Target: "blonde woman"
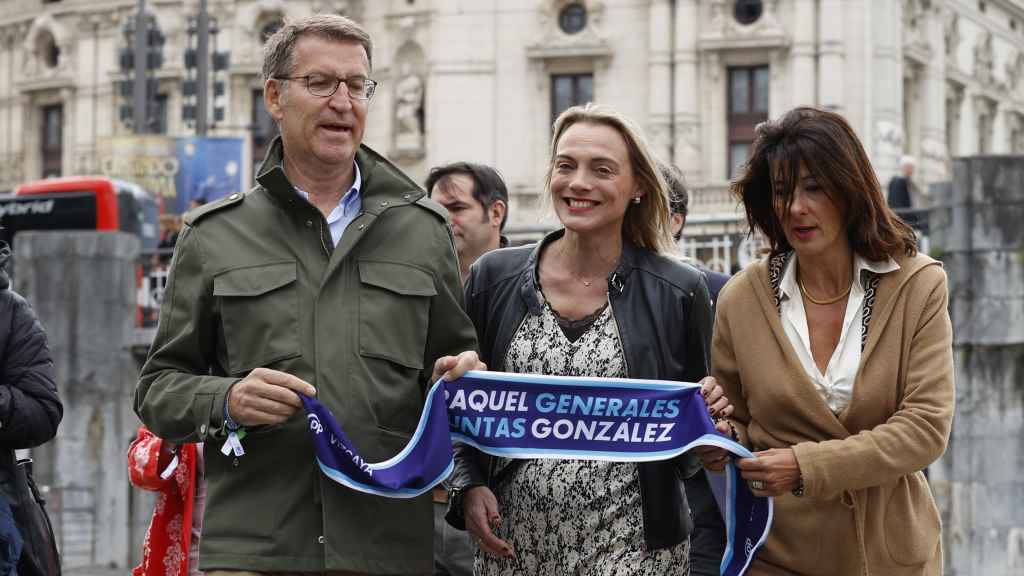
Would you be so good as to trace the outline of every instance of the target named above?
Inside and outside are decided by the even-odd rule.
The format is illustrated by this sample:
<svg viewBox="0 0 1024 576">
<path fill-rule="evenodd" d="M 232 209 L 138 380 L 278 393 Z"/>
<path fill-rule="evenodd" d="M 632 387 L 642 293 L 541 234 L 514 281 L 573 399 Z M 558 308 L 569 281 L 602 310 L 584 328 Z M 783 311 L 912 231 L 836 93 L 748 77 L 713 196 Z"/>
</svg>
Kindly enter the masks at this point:
<svg viewBox="0 0 1024 576">
<path fill-rule="evenodd" d="M 467 311 L 476 326 L 483 361 L 494 370 L 551 375 L 642 378 L 697 382 L 707 376 L 711 317 L 708 291 L 701 272 L 672 258 L 668 194 L 646 145 L 630 121 L 608 109 L 588 104 L 565 111 L 556 121 L 546 188 L 563 229 L 553 232 L 536 245 L 492 251 L 473 264 L 466 285 Z M 477 574 L 686 574 L 688 570 L 688 536 L 692 522 L 679 475 L 694 469 L 689 456 L 664 462 L 616 463 L 574 460 L 512 460 L 489 457 L 469 447 L 458 448 L 449 521 L 468 530 L 480 546 L 475 566 Z M 732 408 L 709 379 L 704 392 L 715 413 L 729 414 Z"/>
</svg>

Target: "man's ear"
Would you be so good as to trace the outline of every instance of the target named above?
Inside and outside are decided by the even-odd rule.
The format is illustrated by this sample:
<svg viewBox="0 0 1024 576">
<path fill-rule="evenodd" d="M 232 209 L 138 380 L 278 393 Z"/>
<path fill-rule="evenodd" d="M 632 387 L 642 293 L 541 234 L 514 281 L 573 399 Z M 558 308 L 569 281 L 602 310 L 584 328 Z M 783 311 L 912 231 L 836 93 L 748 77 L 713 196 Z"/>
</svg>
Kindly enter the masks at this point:
<svg viewBox="0 0 1024 576">
<path fill-rule="evenodd" d="M 284 95 L 282 89 L 282 82 L 274 79 L 268 79 L 265 83 L 263 93 L 264 102 L 267 110 L 272 118 L 277 122 L 280 122 L 283 115 L 282 107 Z"/>
<path fill-rule="evenodd" d="M 507 205 L 505 201 L 501 200 L 495 200 L 491 205 L 489 209 L 489 220 L 492 226 L 500 227 L 507 211 Z"/>
</svg>

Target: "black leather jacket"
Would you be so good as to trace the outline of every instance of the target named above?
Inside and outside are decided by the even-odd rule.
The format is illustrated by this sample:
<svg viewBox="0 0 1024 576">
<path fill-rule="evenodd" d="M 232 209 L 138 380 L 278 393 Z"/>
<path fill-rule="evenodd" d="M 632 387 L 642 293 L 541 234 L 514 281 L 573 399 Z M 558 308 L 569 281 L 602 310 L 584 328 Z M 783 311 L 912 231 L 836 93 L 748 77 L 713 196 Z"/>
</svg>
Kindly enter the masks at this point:
<svg viewBox="0 0 1024 576">
<path fill-rule="evenodd" d="M 708 374 L 712 323 L 710 299 L 704 276 L 692 266 L 625 243 L 619 265 L 608 279 L 609 299 L 626 359 L 628 377 L 635 378 L 696 382 Z M 542 304 L 536 273 L 539 256 L 546 246 L 565 232 L 560 230 L 548 235 L 538 244 L 492 251 L 475 262 L 466 283 L 466 308 L 477 330 L 482 361 L 492 370 L 505 370 L 505 356 L 511 340 L 527 314 L 541 314 Z M 684 455 L 673 460 L 638 464 L 645 542 L 648 550 L 666 548 L 682 542 L 692 530 L 692 521 L 680 477 L 690 476 L 700 466 L 694 456 Z M 520 461 L 493 459 L 471 447 L 461 444 L 456 447 L 455 468 L 450 479 L 453 493 L 446 518 L 453 527 L 464 529 L 461 493 L 467 488 L 480 485 L 492 487 Z M 500 469 L 499 461 L 509 463 Z"/>
</svg>

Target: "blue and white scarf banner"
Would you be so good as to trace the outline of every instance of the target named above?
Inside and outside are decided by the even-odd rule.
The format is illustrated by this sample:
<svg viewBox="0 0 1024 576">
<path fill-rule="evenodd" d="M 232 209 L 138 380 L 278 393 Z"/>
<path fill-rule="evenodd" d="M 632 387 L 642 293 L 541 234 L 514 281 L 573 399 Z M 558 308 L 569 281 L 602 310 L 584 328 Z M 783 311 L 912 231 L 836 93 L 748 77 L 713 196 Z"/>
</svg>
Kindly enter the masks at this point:
<svg viewBox="0 0 1024 576">
<path fill-rule="evenodd" d="M 488 454 L 508 458 L 540 458 L 583 459 L 624 462 L 667 460 L 698 446 L 718 446 L 743 459 L 753 456 L 747 449 L 716 432 L 697 384 L 650 380 L 606 378 L 584 378 L 473 371 L 453 382 L 437 381 L 431 388 L 414 435 L 402 451 L 384 462 L 366 463 L 328 410 L 315 399 L 300 395 L 306 410 L 319 467 L 330 479 L 355 490 L 388 497 L 409 498 L 421 495 L 445 479 L 452 470 L 452 438 L 467 443 Z M 773 499 L 754 496 L 730 462 L 723 474 L 707 474 L 717 496 L 725 494 L 719 502 L 727 527 L 728 544 L 721 565 L 721 575 L 738 576 L 744 573 L 768 534 L 773 518 Z"/>
</svg>

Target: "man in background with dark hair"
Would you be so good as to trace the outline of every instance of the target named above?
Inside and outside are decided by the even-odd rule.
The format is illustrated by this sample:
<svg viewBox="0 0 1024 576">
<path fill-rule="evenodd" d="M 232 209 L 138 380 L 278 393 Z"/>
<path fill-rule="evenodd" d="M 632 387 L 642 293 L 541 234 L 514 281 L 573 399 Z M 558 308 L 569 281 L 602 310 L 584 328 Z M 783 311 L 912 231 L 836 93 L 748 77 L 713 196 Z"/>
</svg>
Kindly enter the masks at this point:
<svg viewBox="0 0 1024 576">
<path fill-rule="evenodd" d="M 669 188 L 671 202 L 670 206 L 671 226 L 674 239 L 677 244 L 680 242 L 688 213 L 688 192 L 683 181 L 682 173 L 677 167 L 658 162 L 659 170 Z M 704 273 L 712 300 L 713 310 L 719 292 L 729 278 L 729 275 L 713 271 L 697 262 L 692 262 L 684 258 L 684 260 L 696 267 Z"/>
<path fill-rule="evenodd" d="M 424 185 L 430 197 L 449 211 L 462 279 L 466 279 L 470 266 L 486 252 L 508 245 L 508 241 L 501 233 L 507 219 L 508 194 L 506 185 L 497 171 L 489 166 L 465 162 L 457 162 L 432 168 Z M 447 490 L 439 486 L 434 488 L 434 576 L 471 576 L 473 572 L 473 550 L 468 532 L 455 529 L 444 520 L 448 499 Z"/>
<path fill-rule="evenodd" d="M 694 475 L 684 479 L 684 487 L 691 510 L 694 524 L 690 537 L 690 576 L 717 576 L 720 572 L 720 565 L 726 543 L 725 524 L 714 497 L 704 470 L 699 468 Z M 659 162 L 658 167 L 669 188 L 671 203 L 671 227 L 676 243 L 680 241 L 688 212 L 688 195 L 680 169 Z M 720 291 L 730 276 L 710 270 L 696 262 L 681 258 L 699 269 L 705 276 L 711 297 L 713 310 Z"/>
<path fill-rule="evenodd" d="M 507 220 L 508 204 L 508 192 L 505 184 L 497 170 L 488 166 L 466 162 L 457 162 L 432 168 L 424 185 L 431 199 L 442 205 L 449 212 L 463 281 L 467 278 L 470 266 L 482 255 L 497 248 L 507 246 L 508 242 L 501 234 Z"/>
</svg>

